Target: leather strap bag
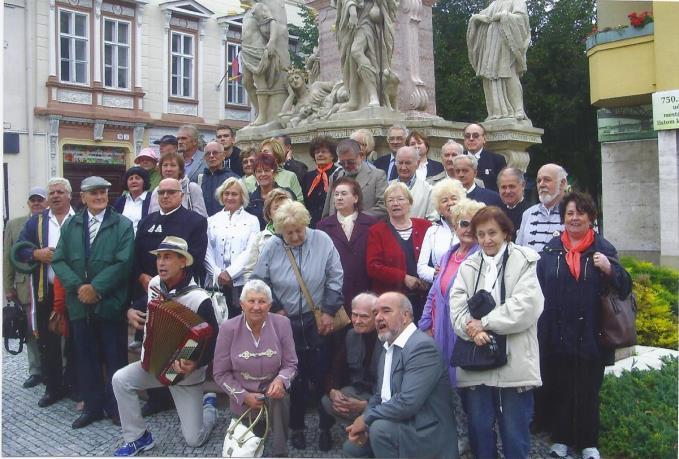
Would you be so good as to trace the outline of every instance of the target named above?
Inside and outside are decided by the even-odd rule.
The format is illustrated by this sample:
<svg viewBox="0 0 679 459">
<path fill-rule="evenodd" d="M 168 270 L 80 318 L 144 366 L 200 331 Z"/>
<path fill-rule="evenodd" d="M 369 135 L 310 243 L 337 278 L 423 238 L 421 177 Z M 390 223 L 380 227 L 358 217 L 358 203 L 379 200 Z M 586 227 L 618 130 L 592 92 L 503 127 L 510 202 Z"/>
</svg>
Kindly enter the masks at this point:
<svg viewBox="0 0 679 459">
<path fill-rule="evenodd" d="M 318 329 L 320 330 L 322 312 L 315 304 L 302 276 L 298 265 L 290 248 L 286 247 L 286 253 L 289 259 L 298 282 L 305 298 L 314 315 Z M 351 323 L 351 321 L 346 312 L 343 306 L 341 306 L 335 315 L 333 324 L 334 328 L 333 331 L 339 331 Z"/>
<path fill-rule="evenodd" d="M 632 291 L 625 297 L 621 297 L 619 293 L 608 283 L 606 290 L 601 296 L 601 323 L 599 335 L 599 342 L 604 348 L 613 349 L 628 347 L 636 344 L 636 321 L 637 305 L 635 297 Z M 608 257 L 611 263 L 620 264 L 618 260 L 612 257 Z"/>
<path fill-rule="evenodd" d="M 254 421 L 250 422 L 248 427 L 244 421 L 246 416 L 252 412 L 252 408 L 248 408 L 238 419 L 232 419 L 226 432 L 223 446 L 222 457 L 227 458 L 256 457 L 262 457 L 263 451 L 269 430 L 269 420 L 267 407 L 264 404 L 259 411 Z M 266 424 L 266 428 L 262 437 L 258 437 L 253 430 L 258 423 L 262 420 L 263 415 Z"/>
</svg>

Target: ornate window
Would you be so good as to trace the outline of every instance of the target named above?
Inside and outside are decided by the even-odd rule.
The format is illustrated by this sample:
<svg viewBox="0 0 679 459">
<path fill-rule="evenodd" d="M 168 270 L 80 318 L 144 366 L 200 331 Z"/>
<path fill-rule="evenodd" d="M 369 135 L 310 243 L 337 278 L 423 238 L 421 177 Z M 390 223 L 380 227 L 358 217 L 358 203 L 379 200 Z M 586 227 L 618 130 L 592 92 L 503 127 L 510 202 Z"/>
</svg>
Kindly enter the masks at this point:
<svg viewBox="0 0 679 459">
<path fill-rule="evenodd" d="M 117 89 L 130 89 L 130 48 L 131 22 L 106 18 L 104 20 L 104 37 L 103 82 L 105 87 Z"/>
<path fill-rule="evenodd" d="M 248 102 L 246 93 L 240 77 L 241 70 L 240 67 L 241 64 L 238 55 L 240 53 L 241 45 L 236 43 L 227 43 L 227 91 L 226 104 L 241 105 L 247 106 Z"/>
<path fill-rule="evenodd" d="M 63 9 L 59 9 L 59 71 L 60 81 L 66 83 L 87 84 L 89 81 L 89 68 L 88 64 L 89 48 L 88 32 L 89 28 L 89 15 L 87 14 Z"/>
<path fill-rule="evenodd" d="M 171 31 L 171 96 L 180 97 L 193 98 L 194 86 L 195 44 L 195 36 L 190 34 L 175 31 Z"/>
</svg>

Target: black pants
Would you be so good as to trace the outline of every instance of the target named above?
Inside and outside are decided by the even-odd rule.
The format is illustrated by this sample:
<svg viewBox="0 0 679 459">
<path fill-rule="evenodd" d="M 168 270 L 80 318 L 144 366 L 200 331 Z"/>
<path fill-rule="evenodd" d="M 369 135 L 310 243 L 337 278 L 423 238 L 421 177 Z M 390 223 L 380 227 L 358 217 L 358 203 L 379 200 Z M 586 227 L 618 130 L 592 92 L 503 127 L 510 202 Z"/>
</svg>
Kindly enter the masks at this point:
<svg viewBox="0 0 679 459">
<path fill-rule="evenodd" d="M 41 302 L 37 302 L 36 313 L 36 317 L 38 332 L 39 333 L 38 342 L 42 372 L 46 388 L 46 392 L 55 395 L 63 390 L 63 375 L 62 360 L 61 337 L 49 331 L 48 326 L 50 316 L 52 312 L 54 297 L 53 287 L 50 284 L 47 297 Z"/>
<path fill-rule="evenodd" d="M 543 385 L 539 392 L 544 418 L 547 422 L 547 430 L 551 433 L 553 442 L 574 446 L 578 450 L 590 447 L 597 447 L 598 443 L 599 423 L 599 392 L 603 381 L 604 365 L 601 361 L 589 361 L 569 356 L 546 358 L 542 365 L 542 375 Z"/>
</svg>

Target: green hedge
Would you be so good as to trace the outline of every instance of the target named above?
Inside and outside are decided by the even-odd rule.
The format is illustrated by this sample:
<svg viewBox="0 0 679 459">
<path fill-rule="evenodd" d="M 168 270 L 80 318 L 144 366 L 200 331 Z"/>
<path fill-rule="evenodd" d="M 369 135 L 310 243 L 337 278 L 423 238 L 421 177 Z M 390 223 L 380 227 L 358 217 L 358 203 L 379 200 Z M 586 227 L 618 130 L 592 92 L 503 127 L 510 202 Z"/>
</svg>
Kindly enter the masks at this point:
<svg viewBox="0 0 679 459">
<path fill-rule="evenodd" d="M 630 273 L 634 283 L 633 288 L 638 304 L 637 323 L 638 345 L 653 346 L 676 349 L 679 344 L 677 313 L 679 301 L 679 272 L 668 268 L 662 267 L 630 257 L 621 257 L 621 263 Z"/>
<path fill-rule="evenodd" d="M 639 371 L 641 370 L 625 371 L 619 378 L 612 375 L 606 375 L 600 394 L 601 398 L 600 419 L 600 448 L 604 458 L 636 459 L 677 459 L 677 405 L 678 359 L 667 357 L 661 370 Z"/>
</svg>

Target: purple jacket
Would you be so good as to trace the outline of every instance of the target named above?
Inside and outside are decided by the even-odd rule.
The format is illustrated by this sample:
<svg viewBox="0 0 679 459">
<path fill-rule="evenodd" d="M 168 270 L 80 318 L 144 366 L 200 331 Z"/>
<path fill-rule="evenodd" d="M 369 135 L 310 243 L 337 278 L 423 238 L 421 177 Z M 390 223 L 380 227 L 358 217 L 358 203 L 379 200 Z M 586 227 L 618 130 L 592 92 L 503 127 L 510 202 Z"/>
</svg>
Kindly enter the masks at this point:
<svg viewBox="0 0 679 459">
<path fill-rule="evenodd" d="M 371 226 L 378 222 L 376 218 L 359 211 L 349 242 L 335 213 L 318 222 L 317 228 L 328 234 L 339 254 L 344 274 L 342 290 L 344 298 L 344 306 L 347 313 L 351 315 L 351 302 L 356 295 L 370 290 L 370 280 L 367 274 L 366 265 L 366 251 L 368 236 L 368 231 Z"/>
<path fill-rule="evenodd" d="M 427 298 L 421 318 L 418 324 L 419 330 L 426 331 L 433 328 L 435 342 L 441 353 L 448 368 L 449 375 L 452 386 L 456 388 L 456 375 L 455 368 L 450 364 L 450 360 L 456 339 L 456 335 L 453 329 L 450 313 L 449 300 L 450 292 L 456 276 L 452 277 L 449 284 L 445 287 L 445 296 L 441 292 L 441 274 L 447 265 L 452 255 L 458 248 L 460 244 L 456 244 L 445 253 L 441 259 L 441 270 L 435 278 Z M 432 325 L 432 303 L 434 300 L 436 304 L 436 323 Z M 479 250 L 478 245 L 474 245 L 468 252 L 466 258 Z"/>
<path fill-rule="evenodd" d="M 220 327 L 214 354 L 213 375 L 215 382 L 230 396 L 230 408 L 234 414 L 241 415 L 247 408 L 244 402 L 246 392 L 265 392 L 271 381 L 276 377 L 280 377 L 288 389 L 297 371 L 297 358 L 289 319 L 281 315 L 269 313 L 260 334 L 259 345 L 255 345 L 253 336 L 246 324 L 245 315 L 240 315 L 224 322 Z"/>
</svg>

